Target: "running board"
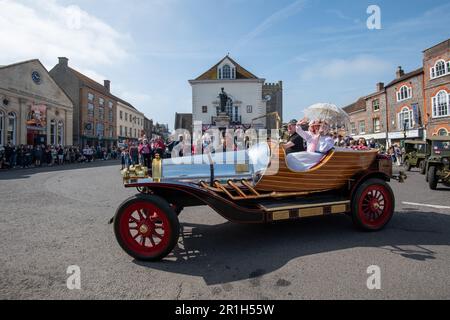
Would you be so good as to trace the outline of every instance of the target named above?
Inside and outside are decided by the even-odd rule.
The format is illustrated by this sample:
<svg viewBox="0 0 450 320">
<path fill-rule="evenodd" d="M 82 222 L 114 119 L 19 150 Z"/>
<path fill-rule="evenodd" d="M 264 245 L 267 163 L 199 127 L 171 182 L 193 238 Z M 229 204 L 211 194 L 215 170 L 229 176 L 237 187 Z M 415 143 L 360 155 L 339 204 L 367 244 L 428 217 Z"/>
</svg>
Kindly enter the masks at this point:
<svg viewBox="0 0 450 320">
<path fill-rule="evenodd" d="M 317 216 L 336 214 L 340 214 L 350 212 L 350 200 L 342 200 L 340 201 L 335 201 L 316 203 L 308 203 L 310 204 L 300 203 L 296 204 L 294 203 L 274 205 L 272 204 L 259 204 L 260 208 L 267 212 L 267 222 L 274 221 L 296 219 Z"/>
</svg>

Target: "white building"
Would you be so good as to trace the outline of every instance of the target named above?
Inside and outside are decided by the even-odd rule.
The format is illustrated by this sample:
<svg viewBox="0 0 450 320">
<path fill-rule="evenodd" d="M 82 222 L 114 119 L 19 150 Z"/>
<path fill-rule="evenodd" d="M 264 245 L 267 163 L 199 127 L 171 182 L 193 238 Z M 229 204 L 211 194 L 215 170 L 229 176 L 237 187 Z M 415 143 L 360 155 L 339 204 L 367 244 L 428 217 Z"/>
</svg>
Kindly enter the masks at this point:
<svg viewBox="0 0 450 320">
<path fill-rule="evenodd" d="M 262 96 L 262 92 L 265 79 L 259 78 L 245 69 L 228 56 L 226 56 L 214 66 L 195 79 L 189 81 L 192 87 L 192 106 L 193 122 L 201 121 L 203 126 L 203 131 L 213 128 L 225 129 L 228 128 L 236 129 L 240 128 L 247 129 L 251 127 L 257 129 L 262 129 L 266 128 L 266 119 L 263 117 L 266 113 L 266 101 Z M 219 117 L 220 109 L 220 100 L 219 95 L 222 90 L 222 87 L 228 98 L 225 110 L 226 116 Z"/>
<path fill-rule="evenodd" d="M 118 100 L 117 105 L 117 127 L 118 141 L 121 142 L 132 141 L 136 141 L 143 136 L 144 132 L 144 114 L 136 109 L 130 104 L 122 100 Z"/>
<path fill-rule="evenodd" d="M 39 144 L 72 145 L 73 127 L 73 103 L 64 91 L 54 81 L 40 61 L 36 59 L 0 67 L 0 146 L 10 143 L 14 145 L 24 144 L 35 145 Z"/>
</svg>

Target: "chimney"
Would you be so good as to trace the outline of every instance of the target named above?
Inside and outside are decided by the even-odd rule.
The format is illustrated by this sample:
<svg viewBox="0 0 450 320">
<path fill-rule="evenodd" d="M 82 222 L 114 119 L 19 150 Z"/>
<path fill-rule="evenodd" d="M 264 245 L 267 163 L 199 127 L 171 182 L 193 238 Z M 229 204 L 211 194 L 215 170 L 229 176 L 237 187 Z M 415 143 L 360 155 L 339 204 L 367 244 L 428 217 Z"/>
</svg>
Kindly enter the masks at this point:
<svg viewBox="0 0 450 320">
<path fill-rule="evenodd" d="M 110 80 L 104 80 L 104 87 L 108 90 L 106 91 L 110 92 Z"/>
<path fill-rule="evenodd" d="M 399 66 L 396 72 L 396 77 L 397 79 L 403 76 L 404 75 L 404 71 L 401 66 Z"/>
<path fill-rule="evenodd" d="M 377 92 L 378 92 L 382 91 L 384 88 L 384 84 L 383 82 L 379 82 L 379 84 L 378 82 L 376 86 Z"/>
<path fill-rule="evenodd" d="M 60 57 L 58 58 L 59 60 L 59 65 L 63 66 L 64 67 L 68 67 L 68 61 L 69 59 L 65 57 Z"/>
</svg>

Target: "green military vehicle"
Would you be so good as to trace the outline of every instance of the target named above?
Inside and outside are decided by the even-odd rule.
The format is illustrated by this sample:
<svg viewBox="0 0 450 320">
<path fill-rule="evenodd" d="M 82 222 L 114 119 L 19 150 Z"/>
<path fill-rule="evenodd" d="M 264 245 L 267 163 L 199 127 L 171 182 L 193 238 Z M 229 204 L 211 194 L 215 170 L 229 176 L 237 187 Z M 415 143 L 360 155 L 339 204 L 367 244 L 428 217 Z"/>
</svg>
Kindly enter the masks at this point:
<svg viewBox="0 0 450 320">
<path fill-rule="evenodd" d="M 405 152 L 404 159 L 403 163 L 405 170 L 409 171 L 413 168 L 419 168 L 421 173 L 421 174 L 425 174 L 425 162 L 427 155 L 427 144 L 425 141 L 417 140 L 406 140 L 404 144 Z"/>
<path fill-rule="evenodd" d="M 450 187 L 450 167 L 449 169 L 450 161 L 450 136 L 434 136 L 427 139 L 428 144 L 429 154 L 426 161 L 426 170 L 427 174 L 426 179 L 429 184 L 430 189 L 435 190 L 439 181 L 446 186 Z"/>
</svg>

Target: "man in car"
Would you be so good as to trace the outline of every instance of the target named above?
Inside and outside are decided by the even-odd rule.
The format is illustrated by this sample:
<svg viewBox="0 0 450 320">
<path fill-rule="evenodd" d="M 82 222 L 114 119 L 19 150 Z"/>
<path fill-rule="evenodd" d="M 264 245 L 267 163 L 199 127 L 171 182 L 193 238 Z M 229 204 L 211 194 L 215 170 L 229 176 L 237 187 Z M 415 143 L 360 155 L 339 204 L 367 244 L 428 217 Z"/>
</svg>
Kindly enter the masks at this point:
<svg viewBox="0 0 450 320">
<path fill-rule="evenodd" d="M 286 155 L 290 153 L 300 152 L 305 151 L 304 140 L 296 131 L 297 120 L 293 119 L 288 123 L 288 127 L 289 139 L 287 143 L 282 146 L 285 150 Z"/>
</svg>

